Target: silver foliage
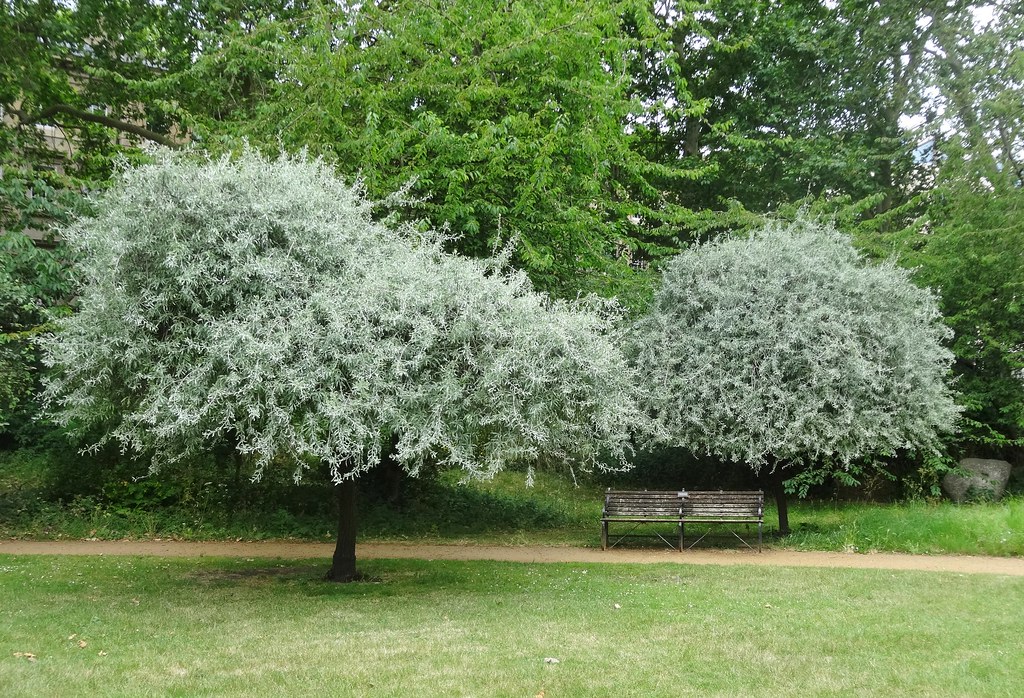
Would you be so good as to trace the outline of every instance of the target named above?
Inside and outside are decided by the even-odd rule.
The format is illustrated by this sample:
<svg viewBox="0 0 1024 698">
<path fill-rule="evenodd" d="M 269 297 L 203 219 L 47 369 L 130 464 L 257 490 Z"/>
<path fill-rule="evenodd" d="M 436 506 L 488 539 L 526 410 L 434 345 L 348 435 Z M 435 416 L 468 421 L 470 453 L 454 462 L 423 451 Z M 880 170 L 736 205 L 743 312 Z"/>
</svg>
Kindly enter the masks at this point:
<svg viewBox="0 0 1024 698">
<path fill-rule="evenodd" d="M 680 254 L 669 263 L 651 312 L 637 327 L 636 356 L 648 391 L 647 402 L 663 441 L 761 468 L 767 463 L 810 463 L 830 459 L 842 466 L 869 453 L 935 448 L 938 435 L 953 428 L 959 411 L 945 382 L 953 357 L 943 344 L 950 332 L 941 322 L 934 295 L 911 284 L 908 273 L 891 263 L 872 265 L 861 259 L 848 240 L 829 226 L 805 219 L 788 225 L 773 222 L 744 240 L 732 239 L 700 246 Z"/>
<path fill-rule="evenodd" d="M 440 235 L 380 224 L 360 190 L 343 184 L 322 163 L 298 156 L 269 160 L 250 150 L 236 158 L 196 163 L 187 156 L 160 154 L 154 164 L 124 171 L 115 187 L 97 202 L 98 212 L 63 232 L 83 258 L 80 310 L 43 344 L 48 364 L 59 369 L 45 391 L 50 411 L 66 426 L 100 425 L 125 448 L 154 455 L 154 465 L 188 456 L 222 439 L 254 458 L 259 470 L 278 459 L 297 464 L 296 478 L 310 461 L 328 462 L 337 480 L 378 464 L 388 439 L 397 438 L 397 459 L 412 473 L 429 460 L 463 468 L 468 476 L 487 477 L 510 462 L 532 463 L 543 457 L 588 467 L 626 456 L 631 429 L 642 419 L 635 397 L 635 380 L 611 336 L 617 309 L 597 301 L 555 302 L 533 291 L 526 277 L 493 260 L 473 261 L 445 253 Z"/>
</svg>

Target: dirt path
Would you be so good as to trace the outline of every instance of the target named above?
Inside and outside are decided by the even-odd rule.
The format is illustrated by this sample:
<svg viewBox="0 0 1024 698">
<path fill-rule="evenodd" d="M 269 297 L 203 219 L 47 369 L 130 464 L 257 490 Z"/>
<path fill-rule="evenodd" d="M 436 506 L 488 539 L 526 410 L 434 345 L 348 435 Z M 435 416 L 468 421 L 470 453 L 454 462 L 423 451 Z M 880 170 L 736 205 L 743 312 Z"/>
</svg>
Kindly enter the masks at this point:
<svg viewBox="0 0 1024 698">
<path fill-rule="evenodd" d="M 612 550 L 551 546 L 498 546 L 368 543 L 357 546 L 357 556 L 361 558 L 411 558 L 433 560 L 485 560 L 544 563 L 560 562 L 577 563 L 662 563 L 716 565 L 743 565 L 941 571 L 958 573 L 1024 576 L 1024 558 L 1007 558 L 972 556 L 932 556 L 879 553 L 870 554 L 768 550 L 760 554 L 744 550 L 703 550 L 681 553 L 669 550 Z M 27 555 L 72 555 L 284 558 L 288 559 L 331 558 L 333 544 L 282 542 L 191 542 L 158 540 L 146 541 L 38 541 L 0 540 L 0 554 Z"/>
</svg>

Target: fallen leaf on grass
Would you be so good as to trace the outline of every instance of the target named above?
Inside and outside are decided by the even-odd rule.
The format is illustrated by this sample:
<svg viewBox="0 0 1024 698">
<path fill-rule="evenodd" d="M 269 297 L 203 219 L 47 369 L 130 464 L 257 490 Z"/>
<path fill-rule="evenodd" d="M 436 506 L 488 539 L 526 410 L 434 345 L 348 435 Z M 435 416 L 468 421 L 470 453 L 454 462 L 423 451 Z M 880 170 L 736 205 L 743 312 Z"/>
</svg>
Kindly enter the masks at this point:
<svg viewBox="0 0 1024 698">
<path fill-rule="evenodd" d="M 545 693 L 544 689 L 541 689 L 535 696 L 534 698 L 543 698 L 545 697 Z"/>
<path fill-rule="evenodd" d="M 67 639 L 70 641 L 74 640 L 77 636 L 77 634 L 71 634 Z"/>
<path fill-rule="evenodd" d="M 106 651 L 99 651 L 97 655 L 103 657 L 108 655 Z"/>
<path fill-rule="evenodd" d="M 617 603 L 615 604 L 614 605 L 614 609 L 621 609 L 621 605 Z"/>
<path fill-rule="evenodd" d="M 79 640 L 77 644 L 80 649 L 85 649 L 83 648 L 87 647 L 87 642 L 83 640 Z"/>
<path fill-rule="evenodd" d="M 560 660 L 556 658 L 550 657 L 546 657 L 544 660 L 545 663 L 552 664 L 556 664 L 560 662 Z"/>
<path fill-rule="evenodd" d="M 37 660 L 37 656 L 35 654 L 27 652 L 14 652 L 13 656 L 17 658 L 23 658 L 31 662 L 35 662 Z"/>
</svg>

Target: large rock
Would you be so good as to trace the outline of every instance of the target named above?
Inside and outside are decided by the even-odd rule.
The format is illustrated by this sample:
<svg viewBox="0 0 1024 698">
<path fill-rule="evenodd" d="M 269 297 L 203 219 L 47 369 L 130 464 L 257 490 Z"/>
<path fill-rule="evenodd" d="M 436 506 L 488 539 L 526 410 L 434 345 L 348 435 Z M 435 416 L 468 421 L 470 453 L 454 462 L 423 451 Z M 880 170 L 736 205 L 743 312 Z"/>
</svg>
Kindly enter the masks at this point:
<svg viewBox="0 0 1024 698">
<path fill-rule="evenodd" d="M 991 459 L 965 458 L 960 461 L 959 467 L 971 473 L 967 478 L 950 473 L 942 479 L 942 488 L 954 502 L 961 503 L 975 499 L 999 499 L 1003 494 L 1011 472 L 1011 465 L 1007 461 Z"/>
</svg>

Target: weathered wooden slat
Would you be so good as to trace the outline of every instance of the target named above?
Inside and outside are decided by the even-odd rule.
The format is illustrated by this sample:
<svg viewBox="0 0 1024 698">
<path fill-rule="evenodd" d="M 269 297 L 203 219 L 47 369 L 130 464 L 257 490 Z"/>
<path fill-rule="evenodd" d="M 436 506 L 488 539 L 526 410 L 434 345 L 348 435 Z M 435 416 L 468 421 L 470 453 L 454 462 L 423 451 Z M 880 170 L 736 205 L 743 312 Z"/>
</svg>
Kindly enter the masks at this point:
<svg viewBox="0 0 1024 698">
<path fill-rule="evenodd" d="M 692 516 L 684 516 L 679 520 L 685 523 L 757 523 L 762 520 L 755 516 L 735 516 L 731 517 L 725 516 L 712 518 L 708 517 Z"/>
<path fill-rule="evenodd" d="M 679 523 L 679 517 L 677 516 L 656 517 L 646 516 L 610 516 L 605 519 L 605 521 L 616 521 L 619 523 L 624 523 L 638 521 L 647 521 L 659 523 Z"/>
<path fill-rule="evenodd" d="M 763 510 L 764 496 L 762 491 L 690 491 L 683 505 L 680 525 L 693 524 L 756 524 L 758 528 L 758 549 L 760 551 L 763 525 Z M 732 531 L 735 536 L 745 543 L 736 532 Z"/>
<path fill-rule="evenodd" d="M 613 516 L 675 516 L 677 519 L 683 515 L 682 511 L 678 508 L 670 510 L 660 509 L 632 509 L 612 510 L 604 513 L 604 517 Z"/>
<path fill-rule="evenodd" d="M 720 511 L 726 512 L 747 511 L 757 512 L 761 508 L 759 504 L 754 503 L 746 506 L 725 507 L 714 505 L 700 506 L 702 505 L 685 505 L 681 508 L 685 511 L 715 512 Z"/>
</svg>

